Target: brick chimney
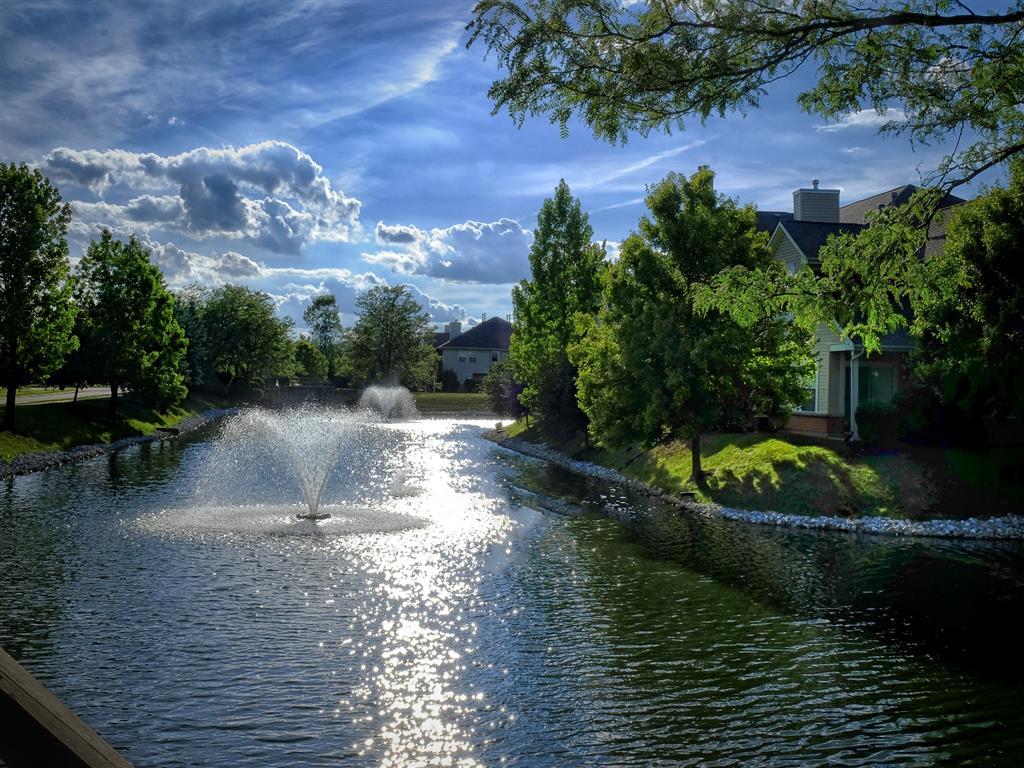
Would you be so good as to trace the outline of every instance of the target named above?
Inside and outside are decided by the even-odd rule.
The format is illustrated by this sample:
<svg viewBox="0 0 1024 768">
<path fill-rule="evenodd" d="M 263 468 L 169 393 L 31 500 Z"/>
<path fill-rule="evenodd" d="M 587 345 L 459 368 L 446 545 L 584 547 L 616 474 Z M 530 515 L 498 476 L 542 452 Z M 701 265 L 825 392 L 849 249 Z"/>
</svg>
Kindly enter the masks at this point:
<svg viewBox="0 0 1024 768">
<path fill-rule="evenodd" d="M 794 206 L 794 220 L 812 222 L 839 223 L 839 189 L 819 189 L 819 180 L 815 179 L 812 183 L 812 189 L 801 188 L 793 192 Z"/>
</svg>

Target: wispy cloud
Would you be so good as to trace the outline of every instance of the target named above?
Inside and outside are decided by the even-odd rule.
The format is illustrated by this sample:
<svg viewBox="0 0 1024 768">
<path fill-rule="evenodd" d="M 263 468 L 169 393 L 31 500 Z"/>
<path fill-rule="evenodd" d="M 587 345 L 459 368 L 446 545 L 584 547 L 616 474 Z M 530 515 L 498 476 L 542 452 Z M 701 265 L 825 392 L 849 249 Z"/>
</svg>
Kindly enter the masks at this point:
<svg viewBox="0 0 1024 768">
<path fill-rule="evenodd" d="M 815 129 L 819 132 L 831 133 L 856 128 L 872 128 L 877 129 L 895 125 L 906 122 L 908 116 L 901 108 L 889 108 L 881 112 L 871 109 L 862 110 L 845 115 L 836 122 L 816 125 Z"/>
</svg>

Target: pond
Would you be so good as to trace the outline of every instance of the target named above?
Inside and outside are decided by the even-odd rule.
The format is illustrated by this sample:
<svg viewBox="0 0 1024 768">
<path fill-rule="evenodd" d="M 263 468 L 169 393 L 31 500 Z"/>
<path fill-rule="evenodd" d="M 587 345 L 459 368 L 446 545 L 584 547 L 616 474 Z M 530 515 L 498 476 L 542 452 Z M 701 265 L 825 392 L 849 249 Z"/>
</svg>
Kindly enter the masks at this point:
<svg viewBox="0 0 1024 768">
<path fill-rule="evenodd" d="M 1018 765 L 1024 749 L 1024 702 L 1017 627 L 1024 603 L 1024 548 L 1021 544 L 899 539 L 773 529 L 692 516 L 503 450 L 479 437 L 487 423 L 451 419 L 355 425 L 325 486 L 321 504 L 333 517 L 321 523 L 294 519 L 301 493 L 282 459 L 258 446 L 231 443 L 217 426 L 175 441 L 146 444 L 63 469 L 9 480 L 0 489 L 0 644 L 138 766 L 489 766 Z"/>
</svg>

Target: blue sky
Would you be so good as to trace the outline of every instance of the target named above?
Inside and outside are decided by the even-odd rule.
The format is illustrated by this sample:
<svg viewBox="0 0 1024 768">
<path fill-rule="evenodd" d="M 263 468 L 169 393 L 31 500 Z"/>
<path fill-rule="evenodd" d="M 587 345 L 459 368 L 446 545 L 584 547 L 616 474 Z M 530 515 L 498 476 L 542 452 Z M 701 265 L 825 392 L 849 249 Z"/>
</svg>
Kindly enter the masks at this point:
<svg viewBox="0 0 1024 768">
<path fill-rule="evenodd" d="M 583 125 L 572 125 L 567 141 L 544 119 L 529 120 L 521 130 L 504 114 L 493 116 L 485 91 L 498 72 L 481 47 L 465 48 L 470 2 L 302 2 L 34 3 L 0 2 L 0 159 L 38 165 L 56 182 L 75 213 L 69 239 L 74 258 L 103 225 L 124 236 L 133 231 L 147 244 L 171 285 L 241 283 L 266 291 L 301 325 L 301 307 L 322 290 L 336 293 L 348 324 L 357 292 L 382 282 L 409 284 L 437 322 L 511 313 L 510 284 L 528 275 L 528 249 L 538 207 L 564 177 L 589 213 L 597 241 L 621 242 L 642 216 L 645 187 L 673 171 L 689 174 L 704 163 L 716 170 L 718 190 L 764 209 L 791 210 L 793 190 L 815 179 L 840 190 L 844 203 L 922 178 L 942 157 L 941 147 L 912 149 L 907 141 L 876 136 L 879 117 L 869 111 L 830 125 L 799 111 L 794 98 L 812 72 L 778 84 L 755 112 L 687 125 L 685 132 L 634 138 L 623 147 L 597 142 Z"/>
</svg>

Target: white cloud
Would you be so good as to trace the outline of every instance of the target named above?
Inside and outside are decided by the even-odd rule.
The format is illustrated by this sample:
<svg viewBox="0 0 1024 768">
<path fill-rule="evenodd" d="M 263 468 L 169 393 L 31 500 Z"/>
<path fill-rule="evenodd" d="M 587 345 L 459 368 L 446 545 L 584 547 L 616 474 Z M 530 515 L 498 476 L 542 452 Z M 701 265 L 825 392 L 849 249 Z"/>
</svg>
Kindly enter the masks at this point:
<svg viewBox="0 0 1024 768">
<path fill-rule="evenodd" d="M 847 114 L 836 122 L 816 125 L 816 130 L 820 132 L 836 132 L 852 128 L 873 128 L 877 129 L 906 122 L 908 116 L 901 108 L 889 108 L 880 112 L 873 109 L 867 109 Z"/>
<path fill-rule="evenodd" d="M 842 147 L 841 150 L 844 154 L 853 155 L 870 154 L 871 150 L 863 147 L 857 146 L 851 146 L 849 147 Z"/>
<path fill-rule="evenodd" d="M 528 256 L 532 235 L 515 220 L 504 218 L 489 223 L 470 221 L 449 227 L 426 230 L 410 225 L 389 225 L 379 221 L 375 229 L 376 241 L 387 248 L 362 254 L 367 263 L 383 265 L 400 274 L 417 274 L 453 281 L 492 284 L 512 283 L 529 276 Z"/>
<path fill-rule="evenodd" d="M 76 213 L 87 220 L 119 228 L 130 222 L 140 228 L 159 227 L 198 240 L 214 237 L 245 240 L 277 253 L 297 254 L 312 241 L 349 242 L 359 233 L 360 201 L 335 188 L 311 156 L 286 142 L 268 141 L 236 148 L 211 149 L 203 146 L 171 157 L 116 149 L 100 151 L 56 148 L 43 158 L 42 168 L 52 179 L 89 188 L 101 198 L 112 190 L 127 190 L 129 195 L 141 192 L 124 203 L 75 203 Z"/>
</svg>

